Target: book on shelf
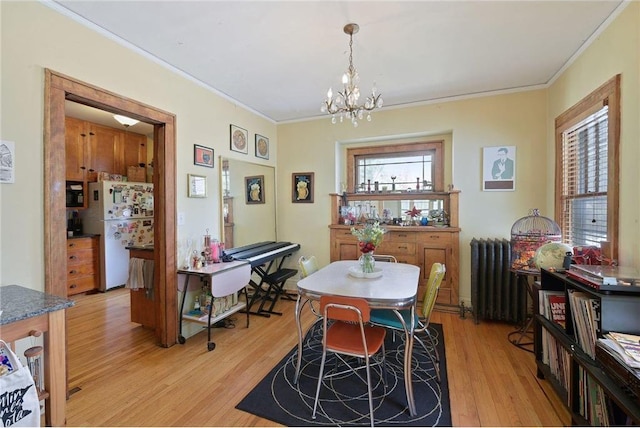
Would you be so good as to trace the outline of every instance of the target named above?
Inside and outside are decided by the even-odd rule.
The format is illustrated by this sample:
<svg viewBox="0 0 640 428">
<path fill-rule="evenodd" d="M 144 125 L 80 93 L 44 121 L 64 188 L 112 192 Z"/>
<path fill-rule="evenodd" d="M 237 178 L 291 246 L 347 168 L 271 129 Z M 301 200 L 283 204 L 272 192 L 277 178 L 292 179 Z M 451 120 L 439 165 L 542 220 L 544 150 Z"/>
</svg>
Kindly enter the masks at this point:
<svg viewBox="0 0 640 428">
<path fill-rule="evenodd" d="M 597 332 L 599 328 L 599 313 L 600 305 L 598 300 L 583 292 L 574 290 L 568 290 L 568 294 L 575 338 L 577 342 L 586 354 L 595 360 L 595 350 L 597 338 Z"/>
<path fill-rule="evenodd" d="M 565 313 L 565 297 L 564 292 L 560 291 L 544 290 L 540 290 L 539 293 L 540 297 L 539 302 L 540 307 L 539 309 L 539 313 L 549 320 L 561 325 L 564 329 L 566 320 Z"/>
<path fill-rule="evenodd" d="M 603 338 L 597 339 L 607 348 L 616 353 L 620 362 L 634 369 L 640 369 L 640 336 L 614 332 L 608 332 Z"/>
</svg>

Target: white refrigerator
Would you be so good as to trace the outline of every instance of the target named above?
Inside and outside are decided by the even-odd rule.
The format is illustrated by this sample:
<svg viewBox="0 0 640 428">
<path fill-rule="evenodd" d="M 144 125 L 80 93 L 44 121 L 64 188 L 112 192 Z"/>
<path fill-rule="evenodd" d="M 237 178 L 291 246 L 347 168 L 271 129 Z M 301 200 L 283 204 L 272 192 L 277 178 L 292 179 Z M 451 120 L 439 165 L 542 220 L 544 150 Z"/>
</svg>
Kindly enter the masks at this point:
<svg viewBox="0 0 640 428">
<path fill-rule="evenodd" d="M 154 208 L 153 183 L 104 181 L 89 184 L 89 204 L 88 209 L 80 211 L 79 215 L 82 219 L 84 233 L 101 234 L 100 263 L 100 290 L 106 291 L 112 288 L 124 285 L 128 279 L 129 251 L 126 246 L 152 246 L 154 242 Z"/>
</svg>

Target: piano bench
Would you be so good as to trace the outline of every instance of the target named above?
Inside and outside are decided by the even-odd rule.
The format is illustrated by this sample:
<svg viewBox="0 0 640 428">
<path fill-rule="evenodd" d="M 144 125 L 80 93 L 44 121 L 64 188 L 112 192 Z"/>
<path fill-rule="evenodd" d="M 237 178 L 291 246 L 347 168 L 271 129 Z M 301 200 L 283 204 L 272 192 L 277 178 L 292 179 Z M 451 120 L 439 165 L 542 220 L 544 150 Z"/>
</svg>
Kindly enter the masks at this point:
<svg viewBox="0 0 640 428">
<path fill-rule="evenodd" d="M 294 269 L 283 268 L 266 276 L 264 280 L 269 284 L 278 286 L 283 283 L 288 279 L 296 275 L 298 271 Z"/>
</svg>

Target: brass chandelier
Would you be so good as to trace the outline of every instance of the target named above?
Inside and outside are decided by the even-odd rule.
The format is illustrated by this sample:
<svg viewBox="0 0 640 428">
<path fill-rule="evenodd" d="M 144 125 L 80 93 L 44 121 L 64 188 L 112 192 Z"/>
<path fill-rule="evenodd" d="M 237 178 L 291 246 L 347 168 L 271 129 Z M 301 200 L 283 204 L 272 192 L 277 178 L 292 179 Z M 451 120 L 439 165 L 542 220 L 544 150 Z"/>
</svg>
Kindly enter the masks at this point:
<svg viewBox="0 0 640 428">
<path fill-rule="evenodd" d="M 334 99 L 332 88 L 328 89 L 327 96 L 322 105 L 321 111 L 332 116 L 331 122 L 335 124 L 337 120 L 335 115 L 339 115 L 341 123 L 346 118 L 351 120 L 354 127 L 358 127 L 358 120 L 362 120 L 366 111 L 367 117 L 367 121 L 371 121 L 371 110 L 382 107 L 383 101 L 381 94 L 377 94 L 375 83 L 370 94 L 363 105 L 358 105 L 358 101 L 360 96 L 359 81 L 359 75 L 353 64 L 353 35 L 359 31 L 359 25 L 354 23 L 348 23 L 343 29 L 345 33 L 349 35 L 350 39 L 349 46 L 350 51 L 349 58 L 349 66 L 347 72 L 342 76 L 343 91 L 339 91 Z"/>
</svg>

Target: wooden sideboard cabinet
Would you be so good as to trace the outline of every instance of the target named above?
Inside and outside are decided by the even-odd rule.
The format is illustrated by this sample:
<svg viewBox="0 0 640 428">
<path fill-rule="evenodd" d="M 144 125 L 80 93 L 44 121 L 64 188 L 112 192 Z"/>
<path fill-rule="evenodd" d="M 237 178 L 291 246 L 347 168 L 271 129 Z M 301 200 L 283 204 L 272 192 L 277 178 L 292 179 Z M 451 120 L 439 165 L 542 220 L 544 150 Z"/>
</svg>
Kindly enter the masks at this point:
<svg viewBox="0 0 640 428">
<path fill-rule="evenodd" d="M 99 276 L 99 242 L 100 236 L 88 236 L 88 237 L 67 238 L 67 295 L 69 296 L 93 290 L 98 288 Z"/>
<path fill-rule="evenodd" d="M 407 194 L 406 193 L 348 194 L 347 200 L 354 203 L 366 201 L 375 203 L 387 201 L 414 200 L 430 199 L 441 201 L 445 211 L 449 214 L 449 227 L 429 226 L 406 226 L 384 225 L 387 230 L 382 243 L 376 250 L 377 254 L 393 255 L 401 263 L 409 263 L 420 267 L 421 273 L 418 294 L 419 300 L 423 296 L 432 264 L 438 262 L 446 265 L 446 273 L 441 285 L 435 309 L 451 312 L 459 312 L 459 259 L 458 190 L 449 192 L 431 192 Z M 332 194 L 332 223 L 330 227 L 330 260 L 357 260 L 360 256 L 357 238 L 351 234 L 351 225 L 340 224 L 340 206 L 343 196 Z"/>
</svg>

